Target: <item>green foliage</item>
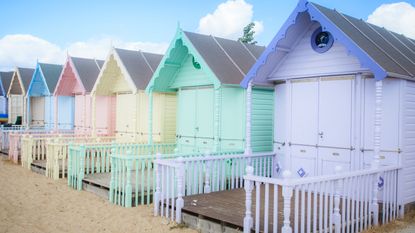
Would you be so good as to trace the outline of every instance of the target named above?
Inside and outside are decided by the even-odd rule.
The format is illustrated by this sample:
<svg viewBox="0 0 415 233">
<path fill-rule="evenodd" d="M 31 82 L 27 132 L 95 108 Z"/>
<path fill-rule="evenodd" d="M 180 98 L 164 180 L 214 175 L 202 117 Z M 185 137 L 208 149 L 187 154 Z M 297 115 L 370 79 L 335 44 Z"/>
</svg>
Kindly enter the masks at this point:
<svg viewBox="0 0 415 233">
<path fill-rule="evenodd" d="M 243 36 L 238 39 L 238 41 L 249 44 L 255 44 L 258 42 L 254 40 L 254 35 L 255 31 L 253 29 L 255 25 L 255 24 L 253 21 L 246 26 L 244 27 L 243 32 Z"/>
</svg>

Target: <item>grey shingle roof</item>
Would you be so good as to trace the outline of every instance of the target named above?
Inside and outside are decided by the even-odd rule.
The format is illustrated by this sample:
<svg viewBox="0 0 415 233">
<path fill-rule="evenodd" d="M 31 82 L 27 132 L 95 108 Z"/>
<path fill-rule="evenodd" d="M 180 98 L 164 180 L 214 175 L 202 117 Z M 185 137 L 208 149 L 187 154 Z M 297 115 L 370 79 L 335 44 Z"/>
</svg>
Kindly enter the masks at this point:
<svg viewBox="0 0 415 233">
<path fill-rule="evenodd" d="M 77 72 L 82 83 L 85 88 L 86 92 L 91 92 L 99 73 L 104 61 L 100 60 L 91 59 L 75 57 L 71 57 L 72 62 Z"/>
<path fill-rule="evenodd" d="M 35 70 L 30 68 L 21 68 L 19 67 L 17 68 L 20 75 L 20 77 L 22 81 L 24 90 L 27 91 L 31 81 L 33 74 Z"/>
<path fill-rule="evenodd" d="M 5 91 L 5 93 L 1 93 L 2 96 L 6 96 L 14 73 L 15 72 L 11 71 L 9 72 L 0 72 L 0 76 L 4 91 Z"/>
<path fill-rule="evenodd" d="M 41 69 L 45 79 L 47 85 L 50 92 L 53 93 L 55 89 L 61 73 L 63 68 L 63 66 L 62 65 L 50 64 L 43 63 L 39 63 L 39 65 Z"/>
<path fill-rule="evenodd" d="M 157 67 L 162 59 L 163 55 L 141 52 L 143 51 L 137 51 L 114 48 L 124 66 L 135 84 L 137 89 L 144 90 L 151 79 L 154 72 Z"/>
<path fill-rule="evenodd" d="M 218 79 L 224 84 L 239 84 L 256 60 L 265 49 L 265 47 L 253 45 L 244 44 L 240 42 L 216 37 L 184 31 L 185 34 L 195 48 L 203 58 L 209 67 L 215 74 Z"/>
<path fill-rule="evenodd" d="M 391 76 L 402 76 L 415 78 L 415 44 L 413 40 L 406 37 L 366 22 L 319 5 L 314 3 L 309 3 L 314 6 L 326 17 L 349 37 L 359 47 L 365 52 L 380 66 Z"/>
</svg>

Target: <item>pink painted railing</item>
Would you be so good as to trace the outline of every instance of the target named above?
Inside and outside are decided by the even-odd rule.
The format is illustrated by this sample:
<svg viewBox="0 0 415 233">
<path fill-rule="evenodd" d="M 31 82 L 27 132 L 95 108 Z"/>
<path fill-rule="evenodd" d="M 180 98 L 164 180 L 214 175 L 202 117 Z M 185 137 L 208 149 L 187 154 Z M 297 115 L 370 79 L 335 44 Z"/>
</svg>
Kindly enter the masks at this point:
<svg viewBox="0 0 415 233">
<path fill-rule="evenodd" d="M 255 168 L 255 174 L 269 178 L 272 174 L 272 167 L 274 163 L 275 153 L 264 154 L 266 153 L 246 155 L 241 152 L 218 152 L 216 153 L 208 153 L 195 157 L 181 157 L 174 159 L 160 159 L 160 154 L 154 162 L 156 167 L 156 187 L 154 191 L 154 215 L 159 215 L 180 223 L 184 196 L 241 188 L 243 187 L 245 169 L 248 164 L 252 164 Z"/>
<path fill-rule="evenodd" d="M 336 168 L 338 174 L 326 176 L 291 179 L 288 171 L 284 173 L 284 179 L 278 178 L 270 178 L 254 175 L 253 167 L 247 167 L 247 174 L 244 178 L 246 195 L 246 210 L 244 220 L 244 232 L 303 232 L 360 232 L 366 230 L 379 223 L 384 224 L 403 215 L 403 207 L 399 202 L 397 182 L 399 167 L 393 166 L 380 168 L 345 173 L 341 173 L 341 168 Z"/>
</svg>

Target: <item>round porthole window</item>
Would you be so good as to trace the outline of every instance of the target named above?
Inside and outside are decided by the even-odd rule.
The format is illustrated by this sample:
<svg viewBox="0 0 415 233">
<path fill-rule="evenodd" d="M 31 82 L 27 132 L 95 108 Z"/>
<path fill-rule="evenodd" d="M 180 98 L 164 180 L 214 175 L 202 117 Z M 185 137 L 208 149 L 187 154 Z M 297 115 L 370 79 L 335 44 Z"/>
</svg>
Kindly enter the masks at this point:
<svg viewBox="0 0 415 233">
<path fill-rule="evenodd" d="M 313 49 L 314 50 L 319 53 L 323 53 L 327 51 L 332 47 L 334 40 L 333 41 L 333 36 L 327 31 L 322 31 L 322 29 L 320 26 L 319 28 L 315 30 L 311 37 L 311 45 Z"/>
</svg>

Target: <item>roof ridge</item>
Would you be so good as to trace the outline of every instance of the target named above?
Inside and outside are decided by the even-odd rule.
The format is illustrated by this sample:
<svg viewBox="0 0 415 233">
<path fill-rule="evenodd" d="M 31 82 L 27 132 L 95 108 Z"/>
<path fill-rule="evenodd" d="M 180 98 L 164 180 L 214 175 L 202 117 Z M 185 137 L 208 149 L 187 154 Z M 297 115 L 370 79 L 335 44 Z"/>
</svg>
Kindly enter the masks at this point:
<svg viewBox="0 0 415 233">
<path fill-rule="evenodd" d="M 334 11 L 337 13 L 344 19 L 349 23 L 362 35 L 374 45 L 384 54 L 390 59 L 397 65 L 402 69 L 408 73 L 408 74 L 413 76 L 413 74 L 407 70 L 399 63 L 392 57 L 383 49 L 370 38 L 365 34 L 358 28 L 357 28 L 355 24 L 354 24 L 341 13 L 337 11 Z"/>
<path fill-rule="evenodd" d="M 385 41 L 397 51 L 409 61 L 410 63 L 415 64 L 415 62 L 408 58 L 402 51 L 397 48 L 388 40 L 383 36 L 376 30 L 374 28 L 371 24 L 366 22 L 367 21 L 364 21 L 369 27 L 370 28 L 377 34 Z M 409 72 L 408 72 L 408 73 L 412 74 Z"/>
<path fill-rule="evenodd" d="M 251 52 L 247 47 L 248 46 L 244 45 L 246 44 L 240 41 L 238 41 L 239 43 L 243 45 L 243 46 L 254 59 L 256 62 L 257 59 Z"/>
<path fill-rule="evenodd" d="M 217 45 L 218 45 L 228 58 L 235 66 L 242 75 L 245 76 L 245 74 L 236 63 L 230 56 L 226 51 L 220 44 L 216 39 L 214 36 L 210 35 Z"/>
<path fill-rule="evenodd" d="M 143 58 L 147 65 L 150 69 L 152 72 L 153 74 L 154 72 L 154 71 L 147 59 L 144 55 L 144 53 L 140 50 L 138 51 Z"/>
</svg>

